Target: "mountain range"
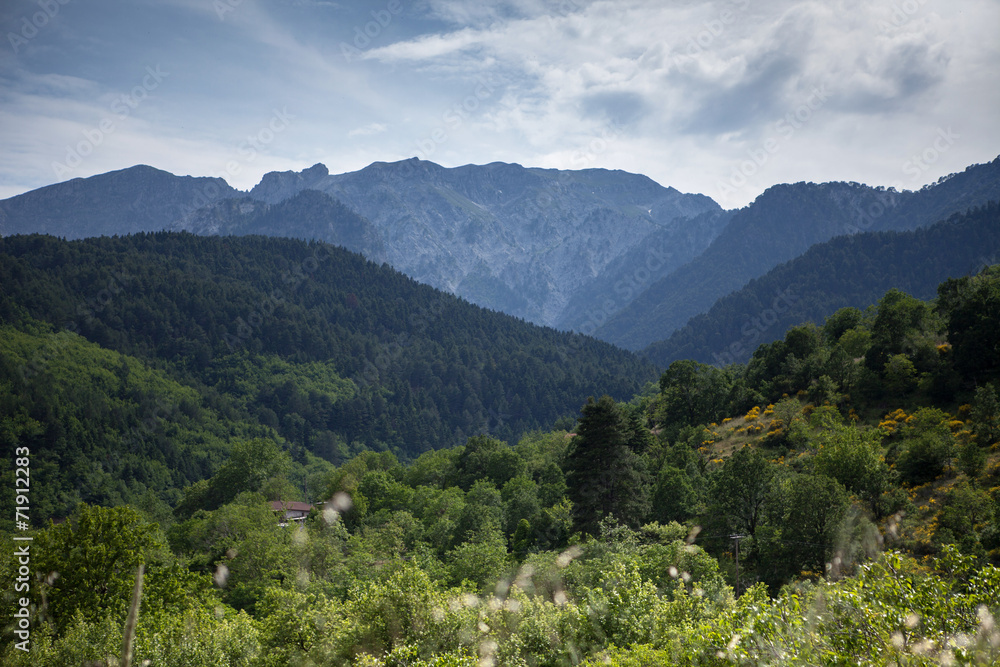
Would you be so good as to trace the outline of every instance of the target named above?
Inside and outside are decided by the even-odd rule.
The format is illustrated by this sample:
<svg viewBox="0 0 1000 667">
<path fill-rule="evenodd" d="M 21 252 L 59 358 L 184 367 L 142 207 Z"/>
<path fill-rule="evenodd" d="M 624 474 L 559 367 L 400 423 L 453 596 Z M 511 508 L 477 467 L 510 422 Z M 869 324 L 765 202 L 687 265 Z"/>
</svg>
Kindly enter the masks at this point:
<svg viewBox="0 0 1000 667">
<path fill-rule="evenodd" d="M 877 302 L 885 292 L 895 288 L 927 301 L 936 296 L 938 284 L 950 277 L 963 277 L 1000 261 L 1000 204 L 993 202 L 935 224 L 910 231 L 864 232 L 835 238 L 809 248 L 805 253 L 749 281 L 744 287 L 719 299 L 708 311 L 695 316 L 665 340 L 652 343 L 641 353 L 662 368 L 682 358 L 718 365 L 746 362 L 758 346 L 783 338 L 789 328 L 808 321 L 819 324 L 839 309 L 850 307 L 863 309 Z"/>
<path fill-rule="evenodd" d="M 502 163 L 446 168 L 417 158 L 392 163 L 376 162 L 356 172 L 332 175 L 322 163 L 302 171 L 270 172 L 249 192 L 236 191 L 221 179 L 181 177 L 145 166 L 64 182 L 0 201 L 0 235 L 47 233 L 71 239 L 169 229 L 204 235 L 268 235 L 325 241 L 359 253 L 378 263 L 385 262 L 414 279 L 470 301 L 541 325 L 581 332 L 634 351 L 643 350 L 659 363 L 673 355 L 656 352 L 669 337 L 723 298 L 814 247 L 839 237 L 882 231 L 911 231 L 1000 199 L 1000 159 L 970 167 L 914 192 L 842 182 L 778 184 L 743 209 L 726 211 L 705 195 L 681 193 L 638 174 L 600 169 L 573 171 L 531 168 Z M 948 276 L 927 274 L 924 283 L 933 284 Z M 700 348 L 702 356 L 725 352 Z"/>
<path fill-rule="evenodd" d="M 321 163 L 301 172 L 268 173 L 249 193 L 238 192 L 216 179 L 180 178 L 143 166 L 51 186 L 0 202 L 0 234 L 46 232 L 70 239 L 168 229 L 203 234 L 263 234 L 324 240 L 388 263 L 413 278 L 476 303 L 544 325 L 558 326 L 567 316 L 567 306 L 574 294 L 608 280 L 603 272 L 617 260 L 644 247 L 651 238 L 664 250 L 656 276 L 664 275 L 701 253 L 722 229 L 718 217 L 701 217 L 696 227 L 688 222 L 697 215 L 721 209 L 712 199 L 663 187 L 644 176 L 600 169 L 573 171 L 534 169 L 503 163 L 447 169 L 430 162 L 414 159 L 393 163 L 376 163 L 351 174 L 330 175 Z"/>
<path fill-rule="evenodd" d="M 870 187 L 862 184 L 837 182 L 820 184 L 804 183 L 776 185 L 765 191 L 750 205 L 734 213 L 723 231 L 700 256 L 656 282 L 593 333 L 598 337 L 629 349 L 638 350 L 668 337 L 695 316 L 706 311 L 718 300 L 779 265 L 797 257 L 814 245 L 841 236 L 873 231 L 912 230 L 941 221 L 953 214 L 1000 199 L 1000 162 L 999 158 L 989 164 L 973 166 L 916 192 Z M 935 284 L 947 276 L 941 276 L 930 281 Z"/>
</svg>

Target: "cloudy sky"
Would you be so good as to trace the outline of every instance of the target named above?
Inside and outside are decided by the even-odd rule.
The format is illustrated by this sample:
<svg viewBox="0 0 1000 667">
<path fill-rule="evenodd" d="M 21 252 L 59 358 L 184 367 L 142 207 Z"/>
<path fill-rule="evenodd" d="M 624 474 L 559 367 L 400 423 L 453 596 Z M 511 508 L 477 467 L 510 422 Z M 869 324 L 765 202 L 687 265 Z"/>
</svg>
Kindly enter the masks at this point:
<svg viewBox="0 0 1000 667">
<path fill-rule="evenodd" d="M 711 196 L 728 208 L 745 205 L 773 183 L 848 180 L 912 189 L 1000 154 L 1000 4 L 995 0 L 878 0 L 874 2 L 769 0 L 676 1 L 668 0 L 503 0 L 495 3 L 441 0 L 7 0 L 0 7 L 0 199 L 60 181 L 145 163 L 178 174 L 222 176 L 237 188 L 249 189 L 268 171 L 306 168 L 320 161 L 336 173 L 415 156 L 447 166 L 501 161 L 541 167 L 621 169 L 645 174 L 662 184 Z"/>
</svg>

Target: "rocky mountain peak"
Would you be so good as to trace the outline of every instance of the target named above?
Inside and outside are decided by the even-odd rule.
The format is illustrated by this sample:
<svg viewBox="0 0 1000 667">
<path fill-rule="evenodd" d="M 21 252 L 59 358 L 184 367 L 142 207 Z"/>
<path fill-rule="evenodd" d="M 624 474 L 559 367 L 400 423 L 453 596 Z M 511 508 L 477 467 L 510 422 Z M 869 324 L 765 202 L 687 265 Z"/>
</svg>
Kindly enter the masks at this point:
<svg viewBox="0 0 1000 667">
<path fill-rule="evenodd" d="M 270 172 L 264 175 L 260 183 L 253 188 L 250 193 L 251 198 L 274 204 L 289 198 L 305 189 L 322 189 L 318 186 L 330 175 L 327 167 L 320 162 L 300 172 L 291 171 L 277 172 Z"/>
</svg>

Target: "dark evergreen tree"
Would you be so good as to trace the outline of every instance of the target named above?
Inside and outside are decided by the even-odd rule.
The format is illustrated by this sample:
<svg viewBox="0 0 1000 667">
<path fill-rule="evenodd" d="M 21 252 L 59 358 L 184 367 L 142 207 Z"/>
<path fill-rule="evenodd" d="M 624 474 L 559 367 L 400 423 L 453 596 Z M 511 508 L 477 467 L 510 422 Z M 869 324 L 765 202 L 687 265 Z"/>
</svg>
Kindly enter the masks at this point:
<svg viewBox="0 0 1000 667">
<path fill-rule="evenodd" d="M 637 526 L 645 519 L 649 510 L 647 469 L 640 451 L 641 445 L 632 440 L 629 420 L 623 409 L 611 398 L 605 395 L 596 401 L 591 397 L 582 409 L 582 416 L 566 459 L 566 470 L 568 495 L 573 504 L 574 530 L 597 536 L 601 519 L 613 516 L 625 524 Z"/>
<path fill-rule="evenodd" d="M 673 440 L 682 426 L 708 423 L 722 418 L 733 380 L 726 372 L 708 365 L 688 360 L 674 361 L 660 378 L 660 394 L 654 406 L 656 422 L 664 429 L 668 440 Z"/>
</svg>

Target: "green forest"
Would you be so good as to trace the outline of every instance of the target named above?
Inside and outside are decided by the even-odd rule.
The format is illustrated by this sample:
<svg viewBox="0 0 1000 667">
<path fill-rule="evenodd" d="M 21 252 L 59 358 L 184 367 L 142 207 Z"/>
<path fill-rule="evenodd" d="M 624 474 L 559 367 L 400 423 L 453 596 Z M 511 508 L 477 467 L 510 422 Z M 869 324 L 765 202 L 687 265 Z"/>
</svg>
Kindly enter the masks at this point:
<svg viewBox="0 0 1000 667">
<path fill-rule="evenodd" d="M 908 265 L 895 263 L 918 255 L 933 268 L 945 267 L 958 258 L 979 251 L 979 266 L 996 252 L 995 230 L 982 229 L 983 213 L 962 223 L 976 233 L 975 241 L 940 229 L 931 234 L 944 242 L 942 257 L 927 252 L 928 235 L 921 233 L 916 237 L 871 234 L 875 232 L 907 232 L 930 227 L 973 210 L 992 207 L 995 220 L 1000 170 L 1000 157 L 987 164 L 973 166 L 912 192 L 848 182 L 778 184 L 767 189 L 748 206 L 733 212 L 723 231 L 700 256 L 650 285 L 639 296 L 597 329 L 597 336 L 633 350 L 649 348 L 649 358 L 664 365 L 676 359 L 695 358 L 707 362 L 718 348 L 742 341 L 742 351 L 731 360 L 744 363 L 760 343 L 776 339 L 789 327 L 816 317 L 816 323 L 833 313 L 831 300 L 849 297 L 839 305 L 866 307 L 891 287 L 904 288 L 904 281 L 915 279 Z M 744 289 L 772 277 L 783 264 L 794 268 L 783 275 L 811 290 L 797 296 L 819 297 L 816 306 L 807 306 L 800 319 L 788 318 L 764 339 L 744 340 L 730 338 L 730 331 L 739 331 L 746 314 L 740 311 L 734 328 L 729 310 L 745 297 L 760 298 L 769 305 L 776 294 Z M 712 326 L 699 327 L 697 331 L 713 337 L 705 359 L 703 345 L 696 337 L 683 337 L 666 346 L 659 343 L 710 310 L 712 323 L 728 326 L 726 338 L 717 339 Z M 937 274 L 928 286 L 926 276 L 913 282 L 913 289 L 929 289 L 924 298 L 932 298 L 934 285 L 950 275 L 964 275 L 972 268 L 962 264 L 952 273 Z M 866 283 L 865 265 L 873 258 L 866 253 L 882 254 L 889 267 L 875 265 L 871 283 Z M 831 286 L 831 294 L 816 288 L 812 274 L 843 282 Z M 863 255 L 845 255 L 842 251 L 846 236 L 862 237 L 852 248 Z M 899 273 L 900 283 L 880 282 L 895 269 Z M 795 260 L 807 253 L 823 264 L 807 264 Z M 859 296 L 868 299 L 860 304 L 849 302 Z M 786 281 L 777 288 L 784 291 L 793 285 Z"/>
<path fill-rule="evenodd" d="M 688 359 L 717 364 L 747 362 L 758 345 L 780 339 L 788 328 L 806 321 L 821 322 L 842 307 L 867 307 L 893 286 L 923 299 L 935 296 L 938 283 L 947 276 L 964 275 L 996 262 L 1000 254 L 1000 206 L 995 202 L 952 216 L 941 222 L 911 231 L 862 232 L 817 244 L 795 259 L 778 266 L 717 301 L 709 310 L 696 316 L 666 339 L 649 345 L 642 354 L 663 368 L 675 360 Z"/>
<path fill-rule="evenodd" d="M 654 365 L 617 348 L 583 336 L 537 327 L 503 314 L 488 311 L 418 283 L 388 267 L 328 244 L 263 237 L 202 237 L 184 233 L 158 233 L 67 242 L 43 235 L 0 238 L 0 322 L 40 336 L 30 359 L 15 359 L 6 372 L 18 397 L 30 392 L 26 385 L 48 381 L 43 372 L 18 373 L 19 363 L 39 370 L 58 367 L 70 334 L 130 358 L 116 363 L 144 363 L 161 376 L 197 391 L 201 398 L 180 415 L 180 402 L 161 396 L 170 408 L 143 407 L 140 384 L 116 386 L 113 390 L 145 420 L 173 422 L 209 410 L 213 421 L 250 421 L 335 464 L 362 449 L 388 450 L 405 459 L 427 450 L 462 444 L 471 435 L 488 433 L 512 444 L 528 430 L 550 427 L 557 419 L 574 416 L 582 396 L 605 393 L 625 401 L 657 376 Z M 24 407 L 44 414 L 57 408 L 33 405 Z M 38 400 L 48 401 L 49 391 L 39 387 Z M 129 417 L 119 412 L 110 414 L 112 421 Z"/>
<path fill-rule="evenodd" d="M 660 372 L 637 357 L 589 339 L 535 327 L 424 288 L 392 271 L 323 244 L 264 238 L 202 238 L 184 234 L 153 234 L 70 242 L 40 236 L 0 238 L 0 430 L 5 516 L 15 516 L 16 468 L 30 468 L 30 531 L 6 531 L 0 547 L 4 608 L 25 610 L 31 651 L 19 649 L 19 618 L 5 616 L 0 653 L 3 665 L 362 665 L 371 667 L 619 665 L 980 665 L 1000 661 L 1000 504 L 1000 265 L 941 283 L 930 301 L 891 288 L 867 309 L 841 308 L 819 324 L 793 325 L 781 339 L 757 347 L 747 363 L 718 367 L 681 359 Z M 304 521 L 284 520 L 272 501 L 312 503 Z M 30 535 L 30 572 L 19 586 L 18 536 Z"/>
</svg>

